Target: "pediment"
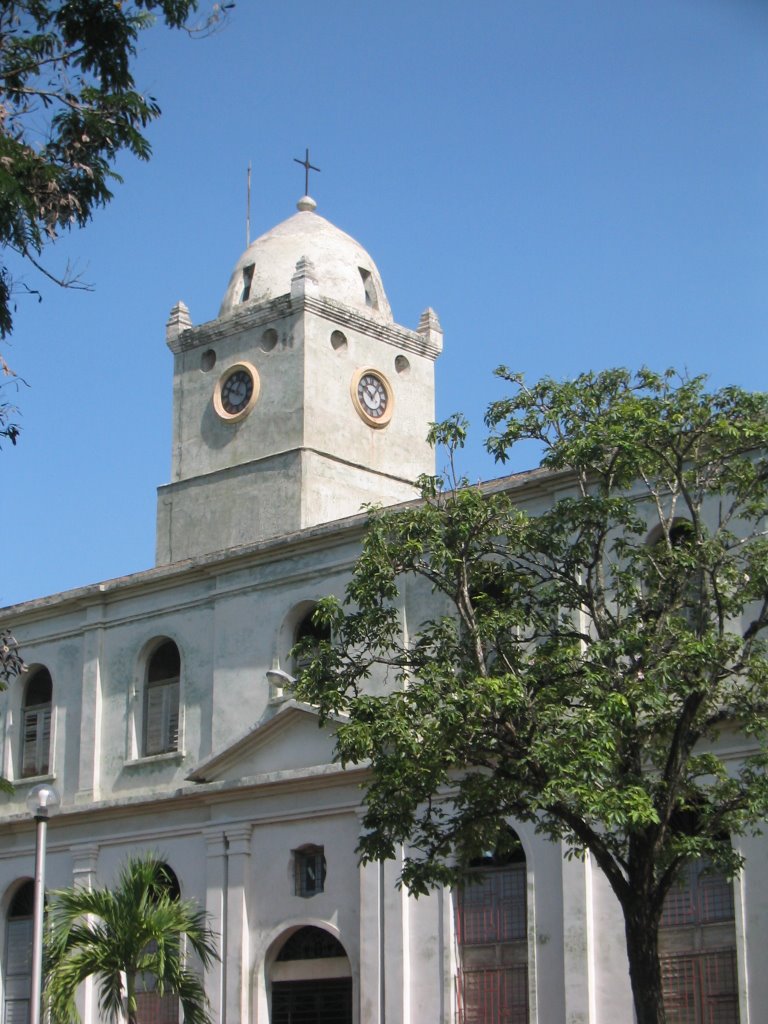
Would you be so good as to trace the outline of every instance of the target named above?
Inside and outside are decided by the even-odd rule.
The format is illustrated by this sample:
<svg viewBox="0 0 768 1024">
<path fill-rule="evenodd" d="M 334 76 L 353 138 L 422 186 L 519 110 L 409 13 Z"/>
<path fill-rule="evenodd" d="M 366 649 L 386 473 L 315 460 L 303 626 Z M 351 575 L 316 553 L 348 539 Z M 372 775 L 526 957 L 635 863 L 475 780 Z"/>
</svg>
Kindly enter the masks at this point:
<svg viewBox="0 0 768 1024">
<path fill-rule="evenodd" d="M 329 723 L 319 728 L 317 709 L 290 699 L 268 719 L 257 723 L 228 746 L 197 765 L 186 777 L 188 781 L 199 782 L 233 781 L 281 772 L 315 768 L 332 764 L 334 757 L 336 723 Z"/>
</svg>

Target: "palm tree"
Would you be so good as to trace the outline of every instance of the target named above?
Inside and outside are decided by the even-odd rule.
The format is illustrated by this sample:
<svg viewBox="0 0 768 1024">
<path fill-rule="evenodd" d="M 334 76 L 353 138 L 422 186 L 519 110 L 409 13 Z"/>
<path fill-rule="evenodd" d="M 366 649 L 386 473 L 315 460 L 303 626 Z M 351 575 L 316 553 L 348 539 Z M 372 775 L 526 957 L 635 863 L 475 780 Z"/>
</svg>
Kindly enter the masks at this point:
<svg viewBox="0 0 768 1024">
<path fill-rule="evenodd" d="M 167 869 L 155 855 L 131 857 L 122 868 L 116 887 L 90 889 L 75 887 L 50 893 L 46 942 L 46 975 L 44 995 L 52 1024 L 69 1024 L 80 1019 L 74 1002 L 79 985 L 92 975 L 97 981 L 101 1014 L 108 1021 L 138 1024 L 137 993 L 145 990 L 150 976 L 157 994 L 172 993 L 180 998 L 185 1024 L 211 1024 L 212 1018 L 200 976 L 186 966 L 182 936 L 205 968 L 218 958 L 215 936 L 207 924 L 206 914 L 192 900 L 180 901 L 172 890 Z"/>
</svg>

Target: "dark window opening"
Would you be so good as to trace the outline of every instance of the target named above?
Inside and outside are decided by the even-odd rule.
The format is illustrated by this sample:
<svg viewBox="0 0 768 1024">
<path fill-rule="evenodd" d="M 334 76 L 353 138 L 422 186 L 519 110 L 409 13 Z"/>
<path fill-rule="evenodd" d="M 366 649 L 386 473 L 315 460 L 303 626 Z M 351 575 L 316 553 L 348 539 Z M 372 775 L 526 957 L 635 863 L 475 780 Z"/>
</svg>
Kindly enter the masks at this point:
<svg viewBox="0 0 768 1024">
<path fill-rule="evenodd" d="M 180 657 L 178 647 L 171 641 L 165 641 L 155 651 L 149 661 L 145 694 L 144 721 L 144 752 L 146 756 L 174 751 L 178 750 L 179 723 Z"/>
<path fill-rule="evenodd" d="M 286 941 L 276 959 L 278 962 L 346 957 L 346 951 L 337 938 L 327 931 L 315 926 L 305 926 L 293 933 Z"/>
<path fill-rule="evenodd" d="M 285 982 L 273 982 L 272 987 L 272 1009 L 271 1020 L 272 1024 L 352 1024 L 352 985 L 351 978 L 335 978 Z"/>
<path fill-rule="evenodd" d="M 6 929 L 5 967 L 4 982 L 4 1024 L 28 1024 L 31 989 L 31 973 L 34 894 L 34 882 L 26 881 L 15 893 L 9 907 Z"/>
<path fill-rule="evenodd" d="M 50 751 L 52 704 L 52 681 L 50 673 L 46 668 L 40 668 L 27 682 L 24 695 L 22 734 L 21 777 L 29 777 L 48 774 L 50 767 Z"/>
<path fill-rule="evenodd" d="M 302 618 L 297 625 L 294 634 L 294 644 L 307 640 L 311 641 L 309 650 L 295 660 L 294 667 L 294 674 L 298 675 L 307 667 L 313 656 L 319 649 L 320 643 L 331 641 L 331 632 L 327 625 L 319 624 L 314 621 L 315 606 L 313 606 Z"/>
<path fill-rule="evenodd" d="M 250 264 L 243 267 L 242 278 L 242 289 L 240 299 L 240 303 L 247 301 L 250 297 L 251 290 L 254 271 L 254 264 Z"/>
<path fill-rule="evenodd" d="M 363 285 L 365 297 L 365 305 L 376 310 L 379 305 L 376 290 L 371 273 L 366 269 L 358 267 Z"/>
<path fill-rule="evenodd" d="M 313 846 L 306 846 L 294 851 L 295 875 L 295 891 L 296 895 L 307 898 L 323 892 L 325 884 L 326 872 L 326 863 L 323 847 Z"/>
</svg>

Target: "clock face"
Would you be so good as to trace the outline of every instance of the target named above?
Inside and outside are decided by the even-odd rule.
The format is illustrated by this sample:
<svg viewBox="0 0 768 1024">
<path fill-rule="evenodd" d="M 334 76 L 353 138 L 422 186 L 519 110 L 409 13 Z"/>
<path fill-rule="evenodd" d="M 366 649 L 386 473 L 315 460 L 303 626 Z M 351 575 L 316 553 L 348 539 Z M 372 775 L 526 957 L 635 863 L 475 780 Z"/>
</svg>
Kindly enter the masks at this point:
<svg viewBox="0 0 768 1024">
<path fill-rule="evenodd" d="M 217 383 L 213 400 L 215 409 L 220 418 L 231 421 L 242 419 L 250 412 L 258 397 L 259 391 L 259 378 L 255 367 L 248 363 L 237 363 L 226 370 Z"/>
<path fill-rule="evenodd" d="M 352 384 L 352 395 L 354 403 L 360 417 L 372 427 L 383 427 L 388 423 L 392 416 L 394 397 L 388 381 L 381 373 L 372 369 L 364 369 L 355 374 Z"/>
<path fill-rule="evenodd" d="M 243 369 L 239 369 L 229 375 L 221 388 L 221 400 L 224 410 L 233 416 L 242 411 L 253 394 L 254 381 L 250 373 Z"/>
</svg>

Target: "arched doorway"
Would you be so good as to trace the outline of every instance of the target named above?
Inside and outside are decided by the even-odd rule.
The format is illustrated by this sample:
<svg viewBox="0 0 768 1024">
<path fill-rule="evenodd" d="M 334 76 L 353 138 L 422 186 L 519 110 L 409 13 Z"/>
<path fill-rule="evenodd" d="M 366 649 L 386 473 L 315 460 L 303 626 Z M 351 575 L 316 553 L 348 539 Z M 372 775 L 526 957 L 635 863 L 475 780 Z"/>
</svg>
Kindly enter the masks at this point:
<svg viewBox="0 0 768 1024">
<path fill-rule="evenodd" d="M 34 883 L 28 880 L 19 887 L 10 902 L 7 919 L 5 951 L 4 992 L 4 1005 L 3 1024 L 27 1024 L 29 1017 L 29 1005 L 31 989 L 31 964 L 34 890 Z"/>
<path fill-rule="evenodd" d="M 344 947 L 333 935 L 319 927 L 305 926 L 292 933 L 282 945 L 271 967 L 271 1024 L 352 1024 L 352 984 L 350 964 Z"/>
<path fill-rule="evenodd" d="M 525 855 L 518 837 L 510 830 L 504 850 L 491 851 L 471 862 L 468 880 L 456 893 L 456 923 L 459 957 L 457 984 L 458 1018 L 461 1024 L 529 1024 L 527 916 L 527 876 Z"/>
<path fill-rule="evenodd" d="M 153 974 L 143 973 L 137 980 L 137 990 L 136 995 L 138 1024 L 179 1024 L 179 996 L 175 993 L 166 991 L 161 995 L 157 990 L 157 983 Z M 180 885 L 177 876 L 169 865 L 162 863 L 158 865 L 156 876 L 159 884 L 166 890 L 173 900 L 179 900 L 181 896 Z M 153 941 L 153 947 L 157 949 Z"/>
<path fill-rule="evenodd" d="M 666 1017 L 669 1024 L 739 1024 L 739 1010 L 734 895 L 732 882 L 703 858 L 686 864 L 665 900 L 659 931 L 659 945 Z"/>
</svg>

